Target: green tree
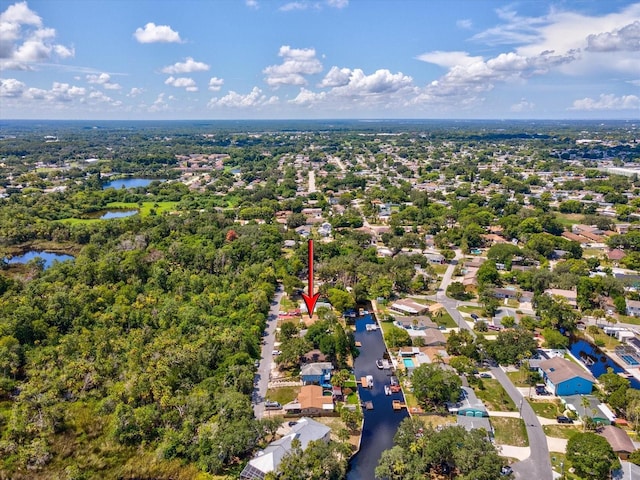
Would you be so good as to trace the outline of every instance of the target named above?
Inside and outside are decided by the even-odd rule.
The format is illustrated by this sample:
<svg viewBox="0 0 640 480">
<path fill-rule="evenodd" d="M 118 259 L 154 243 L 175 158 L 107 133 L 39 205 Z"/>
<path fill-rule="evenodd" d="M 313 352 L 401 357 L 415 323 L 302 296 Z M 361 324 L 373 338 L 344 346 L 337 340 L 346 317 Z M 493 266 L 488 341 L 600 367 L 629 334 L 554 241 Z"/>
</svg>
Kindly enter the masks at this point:
<svg viewBox="0 0 640 480">
<path fill-rule="evenodd" d="M 403 328 L 398 327 L 394 325 L 392 325 L 385 331 L 384 335 L 385 341 L 390 348 L 395 348 L 403 346 L 411 346 L 411 338 L 408 332 Z"/>
<path fill-rule="evenodd" d="M 457 400 L 460 391 L 461 383 L 460 377 L 455 373 L 444 369 L 438 364 L 422 364 L 413 370 L 411 377 L 412 388 L 415 395 L 419 402 L 430 410 L 436 410 L 442 407 L 445 402 L 453 402 Z"/>
<path fill-rule="evenodd" d="M 490 342 L 487 346 L 487 352 L 499 363 L 505 365 L 515 364 L 520 359 L 529 358 L 538 346 L 532 333 L 528 331 L 517 329 L 504 330 L 499 332 L 495 341 Z"/>
<path fill-rule="evenodd" d="M 620 463 L 616 455 L 605 438 L 594 433 L 588 432 L 575 434 L 568 440 L 566 455 L 575 470 L 576 474 L 583 478 L 587 479 L 600 480 L 608 477 L 611 471 L 620 468 Z"/>
</svg>

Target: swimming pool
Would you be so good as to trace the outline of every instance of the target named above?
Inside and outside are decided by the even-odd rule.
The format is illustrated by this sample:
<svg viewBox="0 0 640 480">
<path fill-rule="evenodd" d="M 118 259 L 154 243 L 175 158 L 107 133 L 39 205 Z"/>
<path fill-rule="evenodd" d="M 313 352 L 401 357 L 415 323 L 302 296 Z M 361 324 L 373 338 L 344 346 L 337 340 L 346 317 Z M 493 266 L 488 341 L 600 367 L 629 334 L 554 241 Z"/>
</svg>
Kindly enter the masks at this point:
<svg viewBox="0 0 640 480">
<path fill-rule="evenodd" d="M 415 365 L 413 359 L 409 358 L 404 358 L 403 361 L 405 368 L 410 369 L 416 368 L 415 367 Z"/>
<path fill-rule="evenodd" d="M 635 366 L 640 364 L 633 356 L 629 355 L 621 355 L 621 357 L 627 364 Z"/>
</svg>

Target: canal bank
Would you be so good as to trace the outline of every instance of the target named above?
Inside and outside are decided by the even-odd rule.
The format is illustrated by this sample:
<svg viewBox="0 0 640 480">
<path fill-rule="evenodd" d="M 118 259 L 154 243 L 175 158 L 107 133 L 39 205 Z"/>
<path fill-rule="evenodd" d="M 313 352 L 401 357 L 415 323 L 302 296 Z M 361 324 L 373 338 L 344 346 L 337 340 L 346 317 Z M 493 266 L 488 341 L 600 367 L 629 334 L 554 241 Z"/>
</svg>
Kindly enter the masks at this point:
<svg viewBox="0 0 640 480">
<path fill-rule="evenodd" d="M 383 358 L 386 350 L 381 330 L 371 313 L 355 319 L 355 340 L 361 344 L 360 355 L 355 359 L 354 366 L 355 377 L 359 380 L 363 377 L 371 376 L 373 380 L 373 387 L 364 388 L 359 383 L 358 390 L 361 403 L 371 402 L 373 409 L 369 410 L 363 409 L 363 424 L 359 450 L 349 463 L 348 480 L 371 480 L 375 478 L 374 472 L 383 451 L 393 446 L 393 438 L 401 421 L 408 416 L 406 409 L 394 411 L 391 403 L 395 400 L 404 403 L 404 397 L 402 392 L 386 395 L 384 386 L 390 384 L 391 370 L 379 369 L 376 365 L 376 360 Z M 375 325 L 375 330 L 370 326 Z"/>
</svg>

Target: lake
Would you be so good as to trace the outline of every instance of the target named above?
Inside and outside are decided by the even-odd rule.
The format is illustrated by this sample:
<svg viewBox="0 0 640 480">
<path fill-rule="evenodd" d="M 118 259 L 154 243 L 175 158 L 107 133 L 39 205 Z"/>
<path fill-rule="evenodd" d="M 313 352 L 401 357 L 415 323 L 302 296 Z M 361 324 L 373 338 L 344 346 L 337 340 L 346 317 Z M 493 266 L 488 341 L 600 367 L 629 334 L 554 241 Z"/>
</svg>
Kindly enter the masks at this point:
<svg viewBox="0 0 640 480">
<path fill-rule="evenodd" d="M 103 190 L 108 188 L 121 189 L 123 188 L 128 189 L 141 187 L 145 187 L 149 185 L 154 181 L 165 181 L 161 179 L 137 178 L 133 177 L 134 178 L 127 178 L 119 179 L 108 182 L 103 185 Z"/>
<path fill-rule="evenodd" d="M 392 407 L 392 400 L 399 400 L 404 403 L 404 398 L 402 394 L 385 395 L 384 385 L 390 383 L 391 370 L 377 369 L 375 361 L 383 357 L 386 351 L 381 330 L 367 330 L 365 325 L 376 323 L 370 314 L 356 319 L 355 341 L 361 341 L 360 355 L 355 359 L 354 368 L 355 375 L 358 380 L 363 376 L 372 375 L 374 380 L 374 387 L 370 389 L 358 386 L 359 395 L 362 402 L 373 401 L 373 410 L 364 410 L 364 421 L 360 449 L 358 453 L 350 460 L 347 480 L 371 480 L 375 478 L 374 472 L 383 451 L 393 447 L 393 438 L 402 420 L 408 416 L 406 409 L 394 411 Z"/>
<path fill-rule="evenodd" d="M 75 258 L 70 255 L 39 251 L 29 251 L 21 255 L 16 255 L 6 261 L 10 264 L 18 263 L 25 264 L 31 260 L 38 257 L 44 260 L 44 268 L 45 270 L 53 265 L 54 261 L 61 261 L 72 260 Z"/>
</svg>

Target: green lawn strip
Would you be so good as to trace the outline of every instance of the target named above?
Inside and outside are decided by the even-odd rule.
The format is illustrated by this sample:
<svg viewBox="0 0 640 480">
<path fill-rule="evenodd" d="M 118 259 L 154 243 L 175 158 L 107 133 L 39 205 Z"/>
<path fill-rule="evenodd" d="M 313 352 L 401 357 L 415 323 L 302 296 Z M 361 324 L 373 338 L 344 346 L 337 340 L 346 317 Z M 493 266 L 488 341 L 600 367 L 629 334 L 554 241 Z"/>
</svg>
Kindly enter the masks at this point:
<svg viewBox="0 0 640 480">
<path fill-rule="evenodd" d="M 565 424 L 561 425 L 543 425 L 543 430 L 546 435 L 550 437 L 568 439 L 575 434 L 582 431 L 580 427 L 574 425 L 568 424 L 570 425 Z"/>
<path fill-rule="evenodd" d="M 529 446 L 529 443 L 525 424 L 523 420 L 519 418 L 501 417 L 491 417 L 490 421 L 495 432 L 495 443 L 503 445 L 509 445 L 519 447 L 525 447 Z"/>
<path fill-rule="evenodd" d="M 292 401 L 296 399 L 300 388 L 299 386 L 282 386 L 284 387 L 272 388 L 268 389 L 266 397 L 267 399 L 272 401 L 276 401 L 283 405 Z"/>
<path fill-rule="evenodd" d="M 444 275 L 448 267 L 449 266 L 445 264 L 439 265 L 435 264 L 437 265 L 433 265 L 433 270 L 439 275 Z"/>
<path fill-rule="evenodd" d="M 506 372 L 507 375 L 513 384 L 517 387 L 528 387 L 529 385 L 526 380 L 522 380 L 522 373 L 519 371 L 515 371 L 513 372 Z"/>
<path fill-rule="evenodd" d="M 440 315 L 435 317 L 434 318 L 435 322 L 440 326 L 444 326 L 446 328 L 454 328 L 458 327 L 458 326 L 453 319 L 449 313 L 445 311 Z"/>
<path fill-rule="evenodd" d="M 637 317 L 620 315 L 618 319 L 620 323 L 624 323 L 636 325 L 640 325 L 640 317 Z"/>
<path fill-rule="evenodd" d="M 110 209 L 132 210 L 134 209 L 139 210 L 141 216 L 148 216 L 153 209 L 158 214 L 175 210 L 178 202 L 173 202 L 165 201 L 163 202 L 142 202 L 142 204 L 131 202 L 112 202 L 107 204 L 105 208 Z"/>
<path fill-rule="evenodd" d="M 529 403 L 536 414 L 541 417 L 551 419 L 555 419 L 557 416 L 562 414 L 562 408 L 559 400 L 541 401 L 543 400 L 530 400 Z"/>
<path fill-rule="evenodd" d="M 465 313 L 474 313 L 479 314 L 483 311 L 483 307 L 477 307 L 465 305 L 463 305 L 458 307 L 458 311 Z"/>
<path fill-rule="evenodd" d="M 582 480 L 581 478 L 570 472 L 571 464 L 566 459 L 566 455 L 561 453 L 555 452 L 550 452 L 550 456 L 552 467 L 554 471 L 560 474 L 564 473 L 563 480 Z"/>
<path fill-rule="evenodd" d="M 487 409 L 491 411 L 517 411 L 516 406 L 507 393 L 497 380 L 493 379 L 482 379 L 481 384 L 484 388 L 476 387 L 474 389 L 476 394 L 484 403 Z"/>
</svg>

